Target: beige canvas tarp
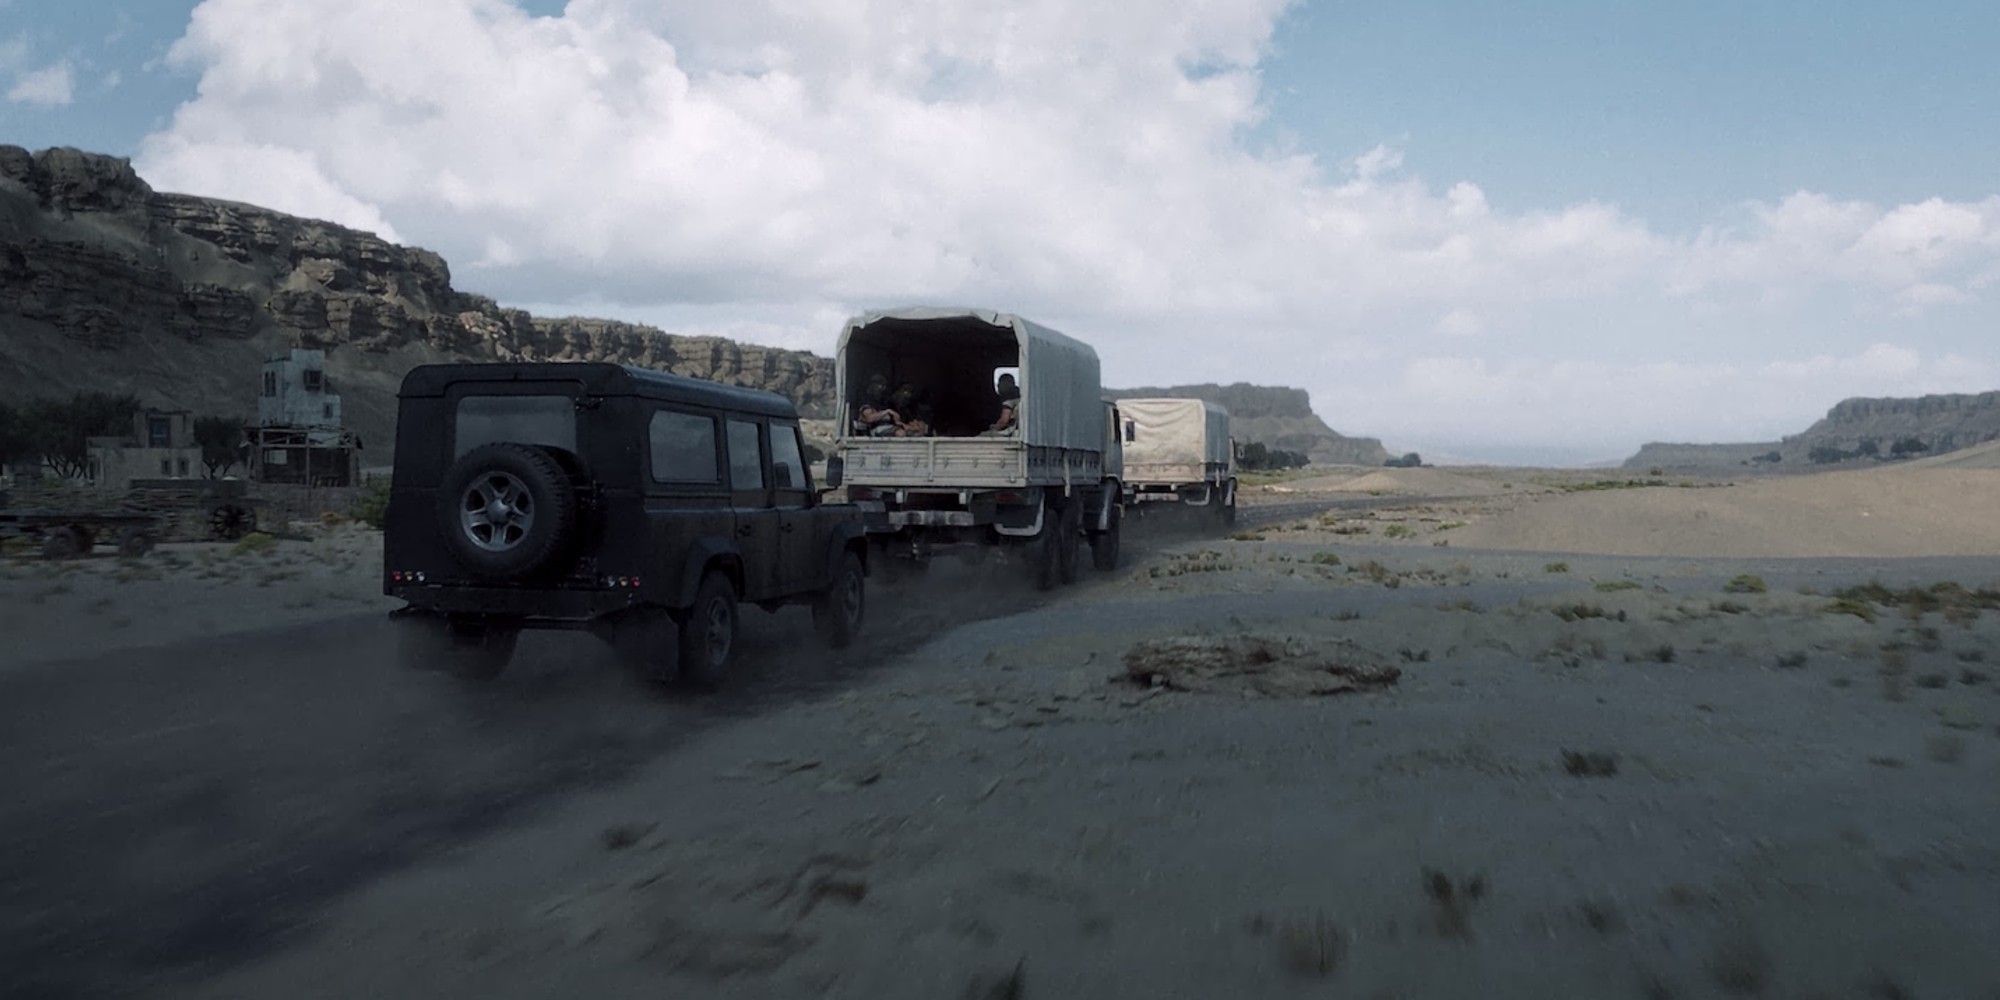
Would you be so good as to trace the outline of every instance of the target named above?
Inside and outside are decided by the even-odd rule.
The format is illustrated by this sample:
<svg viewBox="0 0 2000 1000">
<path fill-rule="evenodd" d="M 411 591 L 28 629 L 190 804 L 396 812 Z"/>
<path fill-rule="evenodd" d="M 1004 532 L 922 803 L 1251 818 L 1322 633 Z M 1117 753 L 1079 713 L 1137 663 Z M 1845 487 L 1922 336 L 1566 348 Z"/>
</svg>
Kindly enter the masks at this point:
<svg viewBox="0 0 2000 1000">
<path fill-rule="evenodd" d="M 1217 466 L 1227 469 L 1232 458 L 1228 412 L 1219 406 L 1196 399 L 1169 398 L 1119 399 L 1118 407 L 1125 422 L 1124 462 L 1128 479 L 1197 482 L 1209 477 L 1203 474 Z"/>
</svg>

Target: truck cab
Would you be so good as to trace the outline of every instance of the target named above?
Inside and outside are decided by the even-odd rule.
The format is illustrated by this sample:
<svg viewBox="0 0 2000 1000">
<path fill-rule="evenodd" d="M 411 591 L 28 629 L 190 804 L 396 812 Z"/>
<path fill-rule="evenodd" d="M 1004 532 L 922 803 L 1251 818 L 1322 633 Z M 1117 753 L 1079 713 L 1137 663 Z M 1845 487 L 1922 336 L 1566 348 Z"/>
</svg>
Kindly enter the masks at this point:
<svg viewBox="0 0 2000 1000">
<path fill-rule="evenodd" d="M 407 603 L 398 613 L 406 659 L 472 676 L 492 676 L 504 666 L 524 629 L 574 629 L 598 634 L 652 675 L 713 684 L 724 675 L 737 641 L 739 605 L 811 604 L 820 634 L 836 645 L 851 641 L 862 623 L 867 554 L 862 512 L 851 505 L 823 503 L 807 466 L 795 407 L 781 396 L 641 369 L 594 363 L 429 364 L 410 371 L 400 390 L 395 465 L 384 531 L 384 592 Z"/>
</svg>

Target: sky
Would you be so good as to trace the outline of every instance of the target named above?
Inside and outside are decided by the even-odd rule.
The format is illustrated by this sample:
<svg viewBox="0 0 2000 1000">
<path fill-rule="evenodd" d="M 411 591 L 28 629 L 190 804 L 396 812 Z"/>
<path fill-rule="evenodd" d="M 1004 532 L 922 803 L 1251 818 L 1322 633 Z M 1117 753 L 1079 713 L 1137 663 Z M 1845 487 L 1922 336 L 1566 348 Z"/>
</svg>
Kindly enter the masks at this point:
<svg viewBox="0 0 2000 1000">
<path fill-rule="evenodd" d="M 1646 440 L 1761 440 L 1800 430 L 1843 397 L 2000 389 L 2000 46 L 2000 6 L 1988 3 L 1350 3 L 1331 0 L 1162 0 L 1136 4 L 873 0 L 423 0 L 0 0 L 0 143 L 69 145 L 128 156 L 157 188 L 242 200 L 351 225 L 445 253 L 459 286 L 546 314 L 589 313 L 827 353 L 846 314 L 910 302 L 974 304 L 1032 316 L 1096 345 L 1112 385 L 1242 380 L 1305 387 L 1332 426 L 1432 458 L 1570 464 L 1621 458 Z"/>
</svg>

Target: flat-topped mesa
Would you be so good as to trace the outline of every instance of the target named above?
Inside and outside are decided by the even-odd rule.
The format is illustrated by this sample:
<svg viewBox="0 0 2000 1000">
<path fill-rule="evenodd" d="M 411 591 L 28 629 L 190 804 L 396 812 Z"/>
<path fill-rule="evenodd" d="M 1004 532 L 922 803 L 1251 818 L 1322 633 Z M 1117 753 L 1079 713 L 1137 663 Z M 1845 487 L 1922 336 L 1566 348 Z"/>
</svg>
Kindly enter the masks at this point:
<svg viewBox="0 0 2000 1000">
<path fill-rule="evenodd" d="M 1807 467 L 1948 452 L 2000 439 L 2000 391 L 1975 394 L 1938 394 L 1919 397 L 1857 397 L 1841 401 L 1803 432 L 1775 442 L 1711 444 L 1649 443 L 1623 464 L 1627 469 L 1662 468 L 1698 469 L 1730 466 Z"/>
</svg>

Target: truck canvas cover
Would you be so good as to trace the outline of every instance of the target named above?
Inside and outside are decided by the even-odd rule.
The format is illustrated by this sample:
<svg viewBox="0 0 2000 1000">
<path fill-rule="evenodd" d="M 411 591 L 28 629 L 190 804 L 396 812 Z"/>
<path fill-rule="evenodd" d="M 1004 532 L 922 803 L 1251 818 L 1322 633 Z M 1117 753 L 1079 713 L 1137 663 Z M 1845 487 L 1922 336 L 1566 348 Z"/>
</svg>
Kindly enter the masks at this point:
<svg viewBox="0 0 2000 1000">
<path fill-rule="evenodd" d="M 980 371 L 976 391 L 990 394 L 990 370 L 1018 365 L 1021 394 L 1018 441 L 1033 446 L 1100 452 L 1104 449 L 1104 410 L 1100 395 L 1099 359 L 1092 348 L 1057 331 L 1015 315 L 968 308 L 920 307 L 864 313 L 847 321 L 838 344 L 836 377 L 840 399 L 849 407 L 856 400 L 864 372 L 887 370 L 898 356 L 948 358 Z M 847 434 L 844 419 L 839 433 Z"/>
<path fill-rule="evenodd" d="M 1204 466 L 1227 468 L 1232 459 L 1228 412 L 1219 406 L 1193 398 L 1120 399 L 1118 407 L 1127 427 L 1124 455 L 1126 474 L 1129 480 L 1203 481 Z"/>
</svg>

